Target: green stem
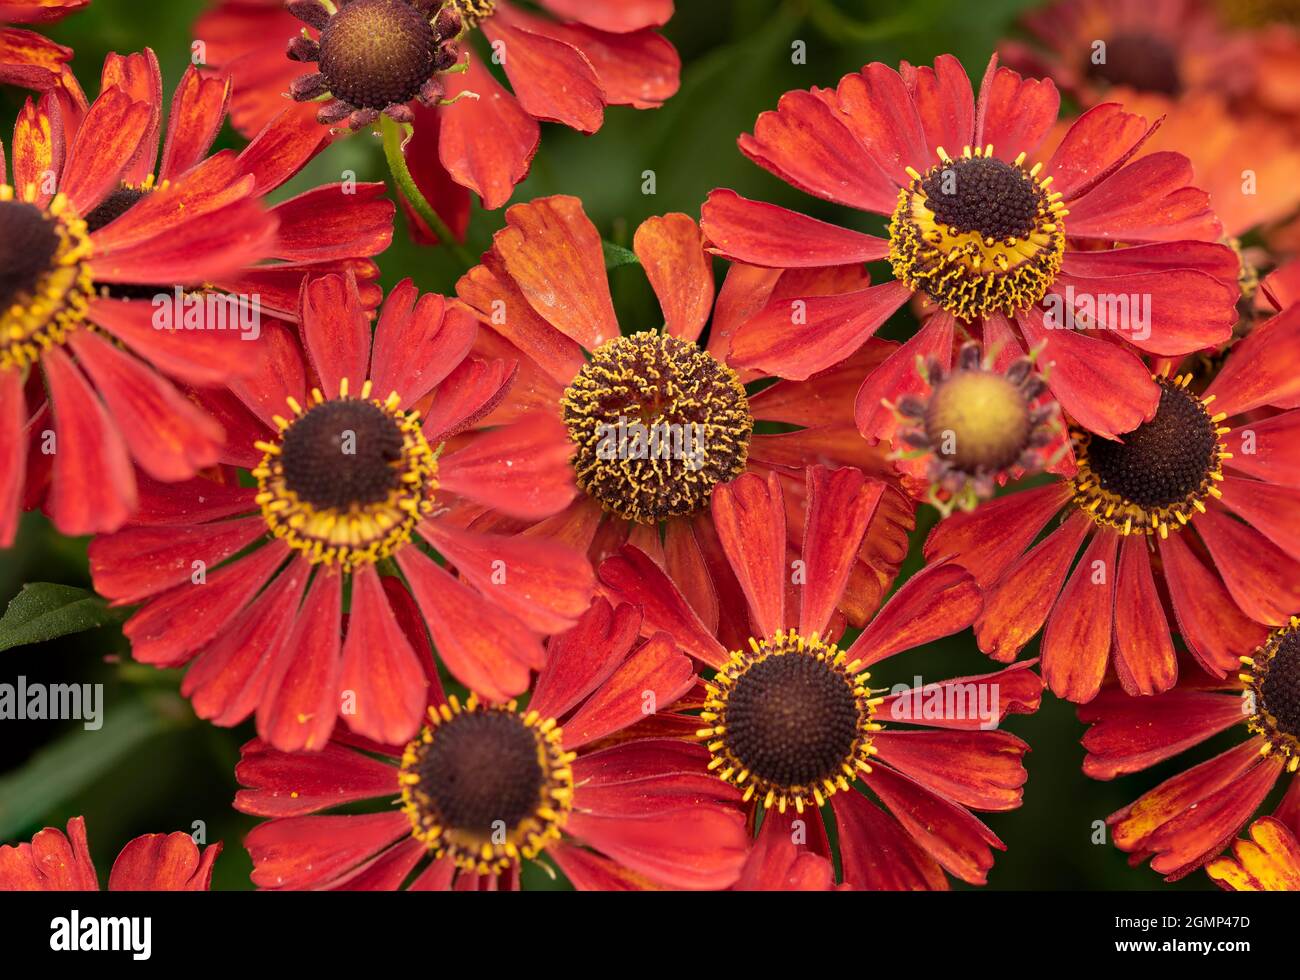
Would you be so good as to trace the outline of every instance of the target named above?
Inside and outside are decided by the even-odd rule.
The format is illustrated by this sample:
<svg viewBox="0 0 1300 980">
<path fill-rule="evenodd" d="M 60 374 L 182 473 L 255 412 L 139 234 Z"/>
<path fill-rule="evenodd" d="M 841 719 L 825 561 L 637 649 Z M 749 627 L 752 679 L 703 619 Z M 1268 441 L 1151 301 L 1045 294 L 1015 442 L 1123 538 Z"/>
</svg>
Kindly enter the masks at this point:
<svg viewBox="0 0 1300 980">
<path fill-rule="evenodd" d="M 447 225 L 423 195 L 411 174 L 402 151 L 402 145 L 407 137 L 409 126 L 399 123 L 382 114 L 380 121 L 383 145 L 388 167 L 400 191 L 421 218 L 467 269 L 478 263 L 466 248 L 458 243 Z"/>
</svg>

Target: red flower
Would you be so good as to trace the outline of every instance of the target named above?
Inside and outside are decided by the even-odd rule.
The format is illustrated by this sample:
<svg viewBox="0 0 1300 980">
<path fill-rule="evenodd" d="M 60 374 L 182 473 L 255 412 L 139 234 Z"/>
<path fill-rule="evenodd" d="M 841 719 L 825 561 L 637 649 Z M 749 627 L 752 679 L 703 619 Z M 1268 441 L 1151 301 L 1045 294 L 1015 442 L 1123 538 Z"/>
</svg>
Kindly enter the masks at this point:
<svg viewBox="0 0 1300 980">
<path fill-rule="evenodd" d="M 64 67 L 72 58 L 72 50 L 31 31 L 11 28 L 5 25 L 52 22 L 85 7 L 90 0 L 0 0 L 0 84 L 11 84 L 42 91 L 56 88 L 65 76 L 71 77 Z"/>
<path fill-rule="evenodd" d="M 601 128 L 606 105 L 656 108 L 677 91 L 681 64 L 674 47 L 655 30 L 672 18 L 674 0 L 542 0 L 540 5 L 559 20 L 537 16 L 506 0 L 452 0 L 441 7 L 435 21 L 458 17 L 462 23 L 461 44 L 475 27 L 505 60 L 501 62 L 514 94 L 497 83 L 481 55 L 471 51 L 466 72 L 437 74 L 429 91 L 418 91 L 430 76 L 412 73 L 412 91 L 396 92 L 385 78 L 386 105 L 355 106 L 370 121 L 370 111 L 397 102 L 401 119 L 414 118 L 416 135 L 406 146 L 409 165 L 422 191 L 459 234 L 468 218 L 468 190 L 478 194 L 487 210 L 502 207 L 527 174 L 540 140 L 539 121 L 555 121 L 589 134 Z M 285 44 L 303 28 L 278 0 L 221 0 L 195 24 L 196 37 L 205 44 L 208 63 L 235 79 L 234 123 L 245 135 L 257 130 L 283 103 L 282 96 L 302 74 L 302 65 L 285 58 Z M 397 6 L 432 13 L 435 0 L 354 0 L 343 12 L 357 20 L 371 14 L 364 8 L 395 8 L 384 15 L 407 17 Z M 329 24 L 308 2 L 294 7 L 311 25 L 308 41 L 294 41 L 299 58 L 330 46 L 319 31 Z M 393 57 L 407 57 L 406 49 L 396 50 L 401 33 L 389 32 Z M 332 91 L 330 72 L 323 64 L 320 73 Z M 343 108 L 325 108 L 327 118 L 338 117 Z M 455 105 L 423 106 L 441 99 Z M 353 73 L 365 77 L 364 65 Z"/>
<path fill-rule="evenodd" d="M 1231 857 L 1223 856 L 1206 865 L 1207 874 L 1225 891 L 1300 891 L 1300 843 L 1293 832 L 1283 823 L 1273 818 L 1263 817 L 1250 824 L 1250 840 L 1240 839 L 1233 841 Z"/>
<path fill-rule="evenodd" d="M 686 652 L 717 672 L 698 701 L 699 714 L 675 718 L 678 731 L 696 729 L 712 757 L 707 768 L 738 790 L 762 822 L 758 844 L 743 882 L 749 887 L 827 884 L 826 869 L 815 862 L 794 868 L 785 839 L 826 860 L 832 858 L 820 810 L 828 800 L 835 816 L 844 883 L 859 889 L 941 889 L 949 885 L 945 873 L 982 885 L 1001 841 L 969 811 L 1010 810 L 1020 806 L 1025 744 L 1013 735 L 988 729 L 1010 713 L 1034 712 L 1043 686 L 1027 662 L 995 674 L 920 686 L 870 689 L 866 669 L 896 654 L 958 632 L 975 621 L 982 603 L 974 578 L 955 565 L 932 566 L 907 581 L 849 646 L 839 650 L 834 613 L 881 488 L 854 468 L 808 467 L 800 549 L 788 539 L 781 481 L 749 473 L 714 491 L 711 507 L 723 550 L 743 590 L 752 631 L 746 645 L 729 653 L 655 561 L 631 544 L 598 569 L 606 596 L 642 608 L 642 635 L 665 632 Z M 926 726 L 935 731 L 893 731 L 893 722 Z M 865 787 L 883 804 L 883 810 L 861 791 Z M 675 719 L 655 719 L 649 726 L 665 726 Z"/>
<path fill-rule="evenodd" d="M 1126 0 L 1059 0 L 1025 14 L 1022 22 L 1042 47 L 1006 42 L 1000 48 L 1009 63 L 1020 70 L 1052 78 L 1088 108 L 1103 100 L 1110 89 L 1175 98 L 1187 93 L 1216 92 L 1233 96 L 1242 95 L 1251 85 L 1255 66 L 1249 36 L 1226 27 L 1211 5 L 1200 0 L 1151 0 L 1139 4 Z"/>
<path fill-rule="evenodd" d="M 795 186 L 833 202 L 892 217 L 888 240 L 844 229 L 722 190 L 715 191 L 703 208 L 702 226 L 717 255 L 778 269 L 890 260 L 895 280 L 838 295 L 806 298 L 796 310 L 807 323 L 793 327 L 791 299 L 770 303 L 735 331 L 733 363 L 800 380 L 848 356 L 914 294 L 928 297 L 939 309 L 907 344 L 865 381 L 856 421 L 867 438 L 890 438 L 893 428 L 878 399 L 908 392 L 917 355 L 950 365 L 957 322 L 991 349 L 1001 342 L 1024 350 L 1041 347 L 1051 390 L 1066 412 L 1093 431 L 1108 436 L 1129 431 L 1154 414 L 1160 395 L 1133 348 L 1161 355 L 1179 355 L 1225 342 L 1235 322 L 1237 259 L 1231 249 L 1208 243 L 1221 234 L 1205 194 L 1191 187 L 1190 163 L 1177 152 L 1132 159 L 1153 128 L 1113 103 L 1096 107 L 1078 120 L 1049 160 L 1032 160 L 1057 118 L 1060 96 L 1051 80 L 1030 80 L 991 61 L 976 102 L 964 70 L 953 57 L 941 56 L 932 68 L 901 65 L 901 74 L 878 62 L 842 80 L 837 90 L 791 91 L 739 141 L 745 155 Z M 1106 306 L 1091 311 L 1099 294 L 1149 297 L 1150 318 L 1144 330 Z M 1105 338 L 1090 337 L 1073 326 L 1105 329 Z"/>
<path fill-rule="evenodd" d="M 1170 378 L 1168 361 L 1156 376 L 1162 396 L 1156 417 L 1119 442 L 1103 440 L 1077 426 L 1071 429 L 1080 468 L 1073 478 L 1013 493 L 940 523 L 926 541 L 925 556 L 932 561 L 955 561 L 970 571 L 987 591 L 985 608 L 974 627 L 981 648 L 999 661 L 1011 661 L 1046 622 L 1041 648 L 1044 678 L 1057 695 L 1082 703 L 1096 696 L 1109 664 L 1129 694 L 1148 694 L 1171 689 L 1178 675 L 1170 624 L 1174 624 L 1202 668 L 1221 677 L 1272 627 L 1281 626 L 1300 605 L 1300 456 L 1296 452 L 1300 412 L 1269 410 L 1300 406 L 1300 307 L 1293 306 L 1260 327 L 1233 348 L 1201 396 L 1193 393 L 1191 372 Z M 1059 513 L 1062 522 L 1043 541 L 1034 543 L 1046 524 Z M 1067 572 L 1082 547 L 1084 555 L 1067 581 Z"/>
<path fill-rule="evenodd" d="M 1110 686 L 1079 712 L 1080 720 L 1091 726 L 1082 741 L 1088 752 L 1083 772 L 1101 781 L 1147 769 L 1240 724 L 1250 733 L 1246 741 L 1165 781 L 1107 819 L 1116 847 L 1133 855 L 1134 863 L 1151 858 L 1151 868 L 1175 881 L 1214 858 L 1259 809 L 1284 773 L 1290 786 L 1274 815 L 1291 828 L 1300 827 L 1300 781 L 1294 775 L 1300 767 L 1300 618 L 1292 616 L 1287 625 L 1269 634 L 1243 663 L 1242 674 L 1220 681 L 1195 670 L 1183 677 L 1172 691 L 1154 697 L 1134 698 Z"/>
<path fill-rule="evenodd" d="M 221 429 L 189 402 L 161 373 L 195 384 L 216 384 L 237 372 L 246 356 L 233 334 L 156 331 L 151 324 L 154 307 L 149 301 L 114 298 L 155 282 L 202 283 L 230 275 L 268 255 L 275 241 L 276 221 L 258 204 L 254 177 L 229 153 L 198 163 L 206 143 L 196 144 L 183 112 L 173 116 L 179 138 L 164 174 L 171 179 L 115 222 L 98 220 L 119 198 L 123 181 L 147 157 L 154 108 L 111 84 L 70 131 L 51 93 L 35 108 L 29 100 L 17 120 L 12 148 L 14 185 L 0 184 L 0 525 L 0 547 L 12 543 L 21 504 L 36 505 L 42 497 L 58 529 L 70 535 L 119 528 L 135 509 L 137 496 L 132 461 L 157 480 L 180 480 L 217 460 Z"/>
<path fill-rule="evenodd" d="M 234 804 L 242 812 L 274 818 L 254 828 L 244 841 L 254 861 L 253 883 L 275 889 L 486 890 L 519 888 L 520 861 L 549 857 L 578 889 L 721 889 L 735 882 L 749 845 L 736 791 L 704 773 L 708 755 L 704 748 L 671 738 L 611 738 L 644 720 L 646 709 L 666 708 L 696 683 L 690 660 L 662 632 L 637 645 L 642 616 L 636 609 L 597 599 L 572 630 L 552 639 L 526 709 L 446 697 L 431 673 L 429 726 L 408 745 L 379 745 L 339 731 L 320 755 L 283 754 L 256 740 L 246 745 L 236 773 L 243 787 Z M 375 800 L 383 808 L 368 813 L 320 814 L 324 809 Z M 407 635 L 429 660 L 427 643 L 421 630 Z"/>
<path fill-rule="evenodd" d="M 460 497 L 533 521 L 562 510 L 574 492 L 563 460 L 535 450 L 555 421 L 530 419 L 486 433 L 441 457 L 441 444 L 491 410 L 515 375 L 513 363 L 467 357 L 477 328 L 472 318 L 437 295 L 420 296 L 407 280 L 389 294 L 373 337 L 354 280 L 331 275 L 308 282 L 302 296 L 302 337 L 281 323 L 266 324 L 255 372 L 225 392 L 201 396 L 229 433 L 221 464 L 253 470 L 257 488 L 240 486 L 232 468 L 218 478 L 164 486 L 147 480 L 135 526 L 92 542 L 89 555 L 96 591 L 120 604 L 145 603 L 124 627 L 137 660 L 167 668 L 193 662 L 181 688 L 200 716 L 230 726 L 256 712 L 260 737 L 284 751 L 323 748 L 340 713 L 360 735 L 392 743 L 407 740 L 418 728 L 425 704 L 424 683 L 415 651 L 396 628 L 401 618 L 428 625 L 444 664 L 457 678 L 496 702 L 522 692 L 544 656 L 540 637 L 570 627 L 589 604 L 594 580 L 587 560 L 559 543 L 464 529 L 439 509 Z M 460 575 L 454 577 L 415 542 L 432 544 Z M 351 617 L 343 639 L 343 597 L 350 585 Z"/>
<path fill-rule="evenodd" d="M 661 561 L 706 624 L 731 645 L 748 638 L 740 589 L 725 561 L 706 505 L 714 487 L 747 472 L 778 474 L 792 503 L 791 526 L 797 528 L 805 461 L 812 459 L 857 466 L 881 478 L 880 499 L 841 603 L 842 615 L 861 626 L 884 598 L 907 551 L 907 534 L 913 526 L 913 504 L 899 488 L 884 448 L 868 446 L 855 431 L 850 400 L 861 379 L 896 348 L 876 340 L 804 383 L 780 382 L 750 395 L 744 385 L 764 376 L 732 369 L 729 345 L 735 324 L 770 297 L 844 290 L 863 280 L 859 269 L 778 271 L 733 265 L 716 300 L 712 269 L 695 222 L 682 213 L 652 218 L 639 227 L 632 243 L 662 308 L 665 328 L 622 336 L 613 307 L 599 233 L 575 198 L 556 196 L 512 207 L 483 262 L 460 279 L 457 292 L 482 321 L 477 348 L 485 356 L 520 360 L 519 380 L 487 422 L 504 422 L 538 410 L 566 423 L 547 430 L 555 440 L 539 444 L 537 451 L 572 461 L 572 472 L 585 496 L 559 519 L 534 531 L 581 542 L 596 563 L 628 540 Z M 660 433 L 659 452 L 650 452 L 649 439 Z"/>
<path fill-rule="evenodd" d="M 98 891 L 98 877 L 89 853 L 84 818 L 76 817 L 68 821 L 67 835 L 55 828 L 46 828 L 34 836 L 30 844 L 0 846 L 0 891 Z M 169 834 L 145 834 L 130 841 L 116 858 L 110 872 L 108 887 L 109 891 L 205 891 L 209 889 L 213 866 L 222 848 L 220 842 L 200 850 L 188 834 L 177 832 Z"/>
</svg>

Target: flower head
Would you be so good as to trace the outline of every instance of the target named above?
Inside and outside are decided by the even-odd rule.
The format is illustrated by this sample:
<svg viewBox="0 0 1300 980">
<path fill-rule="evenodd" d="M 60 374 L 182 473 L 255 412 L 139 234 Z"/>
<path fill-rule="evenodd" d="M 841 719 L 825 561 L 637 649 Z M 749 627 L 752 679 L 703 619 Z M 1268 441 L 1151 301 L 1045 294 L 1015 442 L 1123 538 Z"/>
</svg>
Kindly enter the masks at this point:
<svg viewBox="0 0 1300 980">
<path fill-rule="evenodd" d="M 1293 403 L 1296 389 L 1294 355 L 1300 335 L 1300 307 L 1289 307 L 1236 345 L 1204 386 L 1189 373 L 1169 374 L 1167 364 L 1153 375 L 1161 396 L 1156 416 L 1119 440 L 1105 438 L 1071 422 L 1077 470 L 1048 485 L 1017 491 L 940 523 L 924 545 L 929 560 L 954 561 L 969 569 L 987 591 L 986 605 L 974 628 L 982 650 L 1007 662 L 1046 624 L 1041 646 L 1044 678 L 1056 694 L 1083 703 L 1097 695 L 1109 666 L 1130 695 L 1167 691 L 1178 678 L 1171 621 L 1202 668 L 1222 678 L 1269 628 L 1283 625 L 1300 605 L 1299 470 L 1292 434 L 1300 414 L 1269 407 Z M 1062 521 L 1039 543 L 1035 539 L 1056 514 Z M 1169 620 L 1164 595 L 1176 618 Z"/>
<path fill-rule="evenodd" d="M 885 482 L 842 607 L 857 626 L 878 606 L 899 567 L 914 506 L 900 488 L 884 448 L 867 446 L 856 433 L 851 416 L 852 393 L 865 375 L 896 349 L 877 341 L 804 383 L 780 382 L 758 389 L 762 374 L 736 370 L 730 356 L 731 331 L 740 315 L 772 296 L 823 291 L 862 281 L 857 270 L 802 270 L 787 274 L 736 265 L 718 293 L 697 224 L 683 213 L 652 218 L 639 227 L 632 243 L 661 307 L 664 328 L 623 333 L 612 300 L 599 232 L 573 197 L 548 197 L 512 207 L 483 262 L 459 280 L 458 295 L 480 318 L 482 351 L 521 358 L 521 379 L 487 421 L 505 420 L 539 408 L 563 423 L 545 451 L 569 460 L 582 499 L 571 508 L 566 521 L 597 562 L 628 539 L 657 555 L 661 547 L 671 574 L 691 594 L 692 604 L 734 644 L 746 639 L 736 613 L 740 593 L 719 552 L 709 501 L 716 489 L 746 472 L 772 473 L 790 488 L 791 500 L 801 493 L 804 460 L 814 458 L 865 468 Z"/>
<path fill-rule="evenodd" d="M 543 17 L 509 0 L 353 0 L 332 13 L 317 0 L 301 0 L 286 11 L 279 0 L 220 0 L 196 23 L 195 34 L 206 46 L 208 63 L 236 80 L 233 121 L 242 132 L 252 134 L 282 105 L 285 90 L 299 98 L 328 100 L 307 110 L 330 124 L 369 125 L 383 112 L 415 127 L 404 148 L 414 180 L 456 233 L 463 233 L 472 190 L 489 210 L 503 206 L 527 174 L 540 142 L 540 121 L 557 122 L 589 134 L 602 128 L 606 105 L 656 108 L 677 91 L 681 63 L 673 46 L 656 30 L 673 16 L 673 0 L 626 4 L 619 0 L 542 0 Z M 502 86 L 486 64 L 500 64 L 513 92 Z M 387 25 L 379 43 L 368 33 L 372 24 Z M 303 60 L 317 62 L 318 72 L 302 77 Z"/>
<path fill-rule="evenodd" d="M 374 337 L 354 279 L 327 275 L 305 285 L 301 312 L 303 345 L 288 325 L 271 324 L 258 371 L 225 391 L 201 397 L 231 434 L 216 475 L 172 486 L 149 483 L 137 525 L 91 543 L 91 567 L 97 591 L 119 603 L 144 603 L 124 627 L 138 661 L 166 667 L 192 663 L 182 688 L 200 716 L 231 726 L 256 711 L 261 738 L 284 750 L 323 749 L 339 716 L 359 735 L 392 743 L 412 737 L 427 703 L 419 659 L 397 625 L 406 619 L 430 630 L 444 665 L 489 701 L 503 701 L 527 688 L 530 671 L 542 664 L 541 637 L 569 627 L 589 603 L 594 580 L 587 560 L 557 541 L 469 530 L 447 513 L 457 498 L 535 522 L 564 508 L 574 492 L 563 462 L 531 450 L 545 434 L 545 422 L 528 419 L 443 447 L 493 406 L 513 379 L 513 364 L 468 357 L 476 329 L 473 319 L 438 295 L 419 296 L 408 280 L 385 301 Z M 250 470 L 257 486 L 240 486 L 238 468 Z M 436 562 L 426 548 L 434 547 L 458 574 Z M 351 594 L 348 627 L 343 631 L 344 594 Z"/>
<path fill-rule="evenodd" d="M 830 884 L 829 865 L 815 862 L 793 875 L 790 844 L 795 820 L 803 827 L 804 852 L 828 862 L 831 854 L 821 816 L 827 803 L 836 821 L 844 883 L 856 888 L 947 888 L 946 872 L 970 883 L 983 884 L 999 841 L 970 811 L 1015 809 L 1026 775 L 1019 760 L 1027 747 L 1013 735 L 992 729 L 1008 714 L 1036 711 L 1043 684 L 1026 663 L 992 675 L 913 686 L 873 687 L 870 669 L 887 658 L 957 632 L 976 620 L 982 602 L 974 578 L 955 565 L 933 566 L 905 583 L 852 642 L 839 646 L 844 621 L 835 613 L 848 580 L 852 561 L 883 488 L 854 468 L 807 467 L 804 505 L 794 510 L 803 532 L 790 543 L 782 481 L 748 473 L 714 491 L 711 506 L 725 556 L 743 590 L 751 632 L 745 645 L 730 651 L 698 617 L 685 596 L 654 560 L 630 544 L 598 569 L 607 595 L 643 609 L 642 631 L 664 631 L 702 664 L 714 670 L 697 705 L 683 705 L 678 723 L 692 728 L 709 752 L 707 769 L 751 807 L 760 838 L 744 878 L 744 888 Z M 956 707 L 957 691 L 974 692 L 986 715 Z M 932 731 L 895 731 L 897 723 L 929 727 Z"/>
<path fill-rule="evenodd" d="M 30 843 L 0 846 L 0 891 L 99 891 L 99 879 L 89 853 L 84 817 L 75 817 L 68 821 L 66 834 L 56 828 L 46 828 L 35 835 Z M 190 835 L 180 832 L 168 834 L 145 834 L 130 841 L 117 856 L 110 871 L 108 891 L 205 891 L 209 889 L 213 866 L 222 849 L 221 842 L 200 849 Z"/>
<path fill-rule="evenodd" d="M 579 889 L 723 889 L 737 880 L 748 844 L 737 793 L 706 775 L 704 748 L 672 738 L 636 735 L 632 731 L 690 691 L 697 681 L 690 661 L 662 632 L 638 641 L 643 619 L 634 608 L 597 599 L 572 629 L 552 638 L 525 708 L 513 701 L 491 705 L 472 693 L 467 699 L 444 695 L 435 675 L 430 674 L 428 724 L 405 746 L 363 742 L 340 731 L 318 757 L 284 754 L 258 741 L 246 745 L 236 773 L 243 787 L 234 804 L 242 812 L 270 818 L 245 838 L 254 862 L 253 882 L 263 888 L 516 889 L 525 865 L 557 866 Z M 302 791 L 308 773 L 349 789 L 343 793 Z M 379 805 L 363 813 L 331 814 L 320 811 L 362 801 Z M 408 635 L 413 644 L 424 644 L 422 632 Z"/>
<path fill-rule="evenodd" d="M 1206 194 L 1194 188 L 1188 158 L 1172 152 L 1135 156 L 1154 128 L 1112 102 L 1096 107 L 1077 120 L 1050 156 L 1039 151 L 1058 118 L 1059 95 L 1053 81 L 1028 79 L 991 61 L 976 99 L 961 64 L 945 55 L 929 67 L 871 65 L 843 79 L 836 90 L 790 91 L 739 142 L 749 158 L 808 194 L 890 218 L 887 239 L 840 228 L 721 189 L 710 194 L 700 222 L 715 255 L 771 268 L 798 268 L 889 260 L 894 280 L 834 295 L 782 298 L 755 312 L 733 335 L 733 365 L 802 380 L 851 354 L 912 296 L 922 297 L 932 312 L 913 339 L 863 383 L 857 425 L 868 439 L 892 439 L 896 426 L 880 397 L 896 400 L 916 387 L 913 369 L 917 355 L 950 366 L 959 330 L 983 342 L 987 350 L 1038 351 L 1052 393 L 1067 412 L 1107 436 L 1129 431 L 1153 414 L 1160 393 L 1140 363 L 1138 351 L 1175 356 L 1226 342 L 1236 320 L 1238 259 L 1230 248 L 1212 243 L 1222 234 Z M 1087 335 L 1103 329 L 1116 343 Z M 1106 299 L 1123 295 L 1122 308 Z"/>
</svg>

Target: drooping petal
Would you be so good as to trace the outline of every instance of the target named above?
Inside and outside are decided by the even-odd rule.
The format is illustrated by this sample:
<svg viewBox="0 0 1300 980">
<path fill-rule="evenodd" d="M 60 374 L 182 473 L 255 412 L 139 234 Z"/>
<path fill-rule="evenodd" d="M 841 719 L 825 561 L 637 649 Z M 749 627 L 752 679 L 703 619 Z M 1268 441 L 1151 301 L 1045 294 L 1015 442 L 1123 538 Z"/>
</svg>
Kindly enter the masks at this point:
<svg viewBox="0 0 1300 980">
<path fill-rule="evenodd" d="M 748 602 L 752 623 L 758 636 L 771 636 L 787 626 L 785 603 L 787 575 L 785 510 L 779 478 L 773 473 L 765 480 L 756 474 L 745 474 L 728 484 L 718 486 L 713 490 L 711 513 L 720 540 Z"/>
<path fill-rule="evenodd" d="M 863 667 L 875 663 L 895 654 L 958 632 L 973 624 L 980 611 L 983 599 L 976 581 L 964 568 L 952 563 L 941 563 L 928 566 L 910 578 L 890 599 L 845 653 L 849 660 L 859 660 Z"/>
<path fill-rule="evenodd" d="M 1078 703 L 1087 703 L 1098 693 L 1106 668 L 1112 640 L 1117 571 L 1116 558 L 1120 534 L 1104 528 L 1095 534 L 1060 595 L 1046 626 L 1041 645 L 1043 678 L 1056 696 Z"/>
<path fill-rule="evenodd" d="M 804 562 L 805 579 L 800 595 L 799 632 L 804 636 L 825 632 L 843 591 L 864 536 L 886 486 L 876 481 L 867 482 L 862 471 L 850 468 L 831 469 L 819 465 L 806 468 L 807 511 L 801 555 Z"/>
<path fill-rule="evenodd" d="M 701 224 L 714 253 L 735 261 L 779 269 L 814 268 L 872 261 L 886 257 L 889 247 L 886 240 L 827 223 L 775 205 L 747 199 L 726 188 L 711 191 L 701 211 Z"/>
</svg>

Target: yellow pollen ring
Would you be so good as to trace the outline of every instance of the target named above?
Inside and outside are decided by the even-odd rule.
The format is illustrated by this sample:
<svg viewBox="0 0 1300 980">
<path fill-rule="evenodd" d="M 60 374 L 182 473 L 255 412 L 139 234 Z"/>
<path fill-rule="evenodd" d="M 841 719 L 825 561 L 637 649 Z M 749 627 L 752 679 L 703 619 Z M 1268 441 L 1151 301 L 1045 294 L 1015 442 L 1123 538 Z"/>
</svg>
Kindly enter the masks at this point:
<svg viewBox="0 0 1300 980">
<path fill-rule="evenodd" d="M 1048 191 L 1052 178 L 1038 179 L 1039 165 L 1027 170 L 1022 166 L 1026 155 L 1021 152 L 1012 165 L 1022 173 L 1038 203 L 1032 230 L 1026 237 L 989 238 L 976 231 L 963 231 L 940 223 L 922 184 L 955 163 L 940 147 L 940 162 L 923 175 L 909 168 L 910 183 L 902 189 L 889 227 L 891 264 L 895 277 L 929 296 L 945 310 L 966 321 L 996 312 L 1010 316 L 1029 308 L 1044 296 L 1059 272 L 1065 248 L 1064 218 L 1068 213 L 1062 203 L 1062 194 Z M 992 145 L 982 148 L 965 147 L 960 160 L 993 159 Z"/>
<path fill-rule="evenodd" d="M 49 270 L 42 275 L 30 295 L 21 297 L 7 308 L 0 310 L 0 370 L 25 371 L 38 362 L 44 350 L 64 343 L 72 330 L 90 326 L 86 318 L 89 301 L 95 295 L 90 263 L 93 248 L 85 222 L 72 208 L 66 197 L 61 192 L 43 209 L 45 216 L 53 223 L 59 242 Z M 17 202 L 36 206 L 36 188 L 30 185 L 20 194 L 10 185 L 0 183 L 0 203 Z"/>
<path fill-rule="evenodd" d="M 411 821 L 413 837 L 424 843 L 435 859 L 449 856 L 461 870 L 482 874 L 500 873 L 521 860 L 536 858 L 551 841 L 559 840 L 573 806 L 574 780 L 572 765 L 577 755 L 562 748 L 563 731 L 553 718 L 542 718 L 535 710 L 519 715 L 516 700 L 503 705 L 485 705 L 472 693 L 463 704 L 454 694 L 442 706 L 428 708 L 428 725 L 404 749 L 398 779 L 403 811 Z M 435 801 L 421 789 L 419 767 L 427 748 L 433 744 L 440 728 L 462 714 L 492 711 L 510 713 L 535 736 L 538 762 L 544 777 L 535 810 L 496 839 L 445 824 Z"/>
<path fill-rule="evenodd" d="M 409 542 L 416 526 L 433 511 L 437 480 L 437 454 L 430 446 L 421 429 L 418 411 L 401 412 L 401 398 L 395 391 L 382 401 L 370 397 L 372 384 L 366 380 L 360 396 L 389 415 L 403 439 L 399 484 L 382 501 L 341 510 L 315 507 L 287 486 L 282 459 L 283 435 L 304 415 L 327 401 L 318 389 L 311 392 L 311 404 L 305 408 L 290 396 L 287 401 L 292 417 L 274 416 L 281 437 L 276 443 L 258 442 L 255 447 L 264 453 L 261 463 L 251 472 L 259 484 L 256 499 L 270 532 L 314 564 L 336 566 L 347 572 L 361 564 L 376 564 Z M 348 380 L 342 379 L 338 400 L 348 399 Z"/>
</svg>

